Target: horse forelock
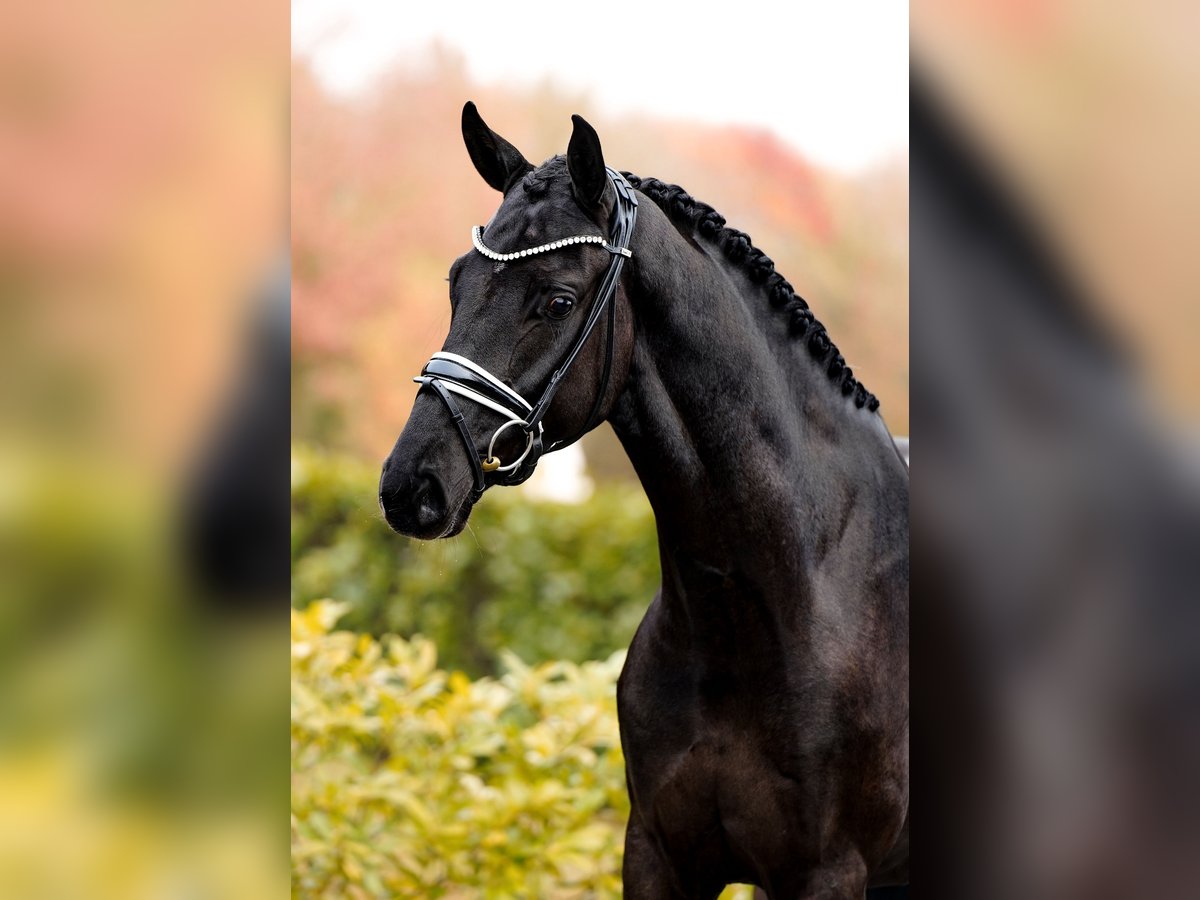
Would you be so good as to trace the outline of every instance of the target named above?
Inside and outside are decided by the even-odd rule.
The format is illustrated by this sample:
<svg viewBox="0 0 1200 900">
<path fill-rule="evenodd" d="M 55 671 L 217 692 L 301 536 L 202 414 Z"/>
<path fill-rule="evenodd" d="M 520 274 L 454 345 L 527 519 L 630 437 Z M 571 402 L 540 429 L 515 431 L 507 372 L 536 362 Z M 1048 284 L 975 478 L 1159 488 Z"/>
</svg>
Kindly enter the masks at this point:
<svg viewBox="0 0 1200 900">
<path fill-rule="evenodd" d="M 555 180 L 569 176 L 565 157 L 557 154 L 526 174 L 521 182 L 522 188 L 527 196 L 531 198 L 539 198 L 545 195 Z"/>
</svg>

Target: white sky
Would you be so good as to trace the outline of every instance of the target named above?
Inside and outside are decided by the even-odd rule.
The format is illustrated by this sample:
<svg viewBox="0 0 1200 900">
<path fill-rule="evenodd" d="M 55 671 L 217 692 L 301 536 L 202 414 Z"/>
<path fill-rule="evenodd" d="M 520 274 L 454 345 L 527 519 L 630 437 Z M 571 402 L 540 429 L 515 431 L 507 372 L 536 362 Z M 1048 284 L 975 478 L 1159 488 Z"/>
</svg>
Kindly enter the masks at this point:
<svg viewBox="0 0 1200 900">
<path fill-rule="evenodd" d="M 511 0 L 294 0 L 292 14 L 293 50 L 311 58 L 320 80 L 335 92 L 352 92 L 369 85 L 374 76 L 394 65 L 417 63 L 433 39 L 463 52 L 471 76 L 482 83 L 532 84 L 548 79 L 569 91 L 585 91 L 593 109 L 613 113 L 632 111 L 719 124 L 736 123 L 769 129 L 818 164 L 853 173 L 906 151 L 908 138 L 908 0 L 802 0 L 727 0 L 687 3 L 662 0 L 547 4 Z"/>
</svg>

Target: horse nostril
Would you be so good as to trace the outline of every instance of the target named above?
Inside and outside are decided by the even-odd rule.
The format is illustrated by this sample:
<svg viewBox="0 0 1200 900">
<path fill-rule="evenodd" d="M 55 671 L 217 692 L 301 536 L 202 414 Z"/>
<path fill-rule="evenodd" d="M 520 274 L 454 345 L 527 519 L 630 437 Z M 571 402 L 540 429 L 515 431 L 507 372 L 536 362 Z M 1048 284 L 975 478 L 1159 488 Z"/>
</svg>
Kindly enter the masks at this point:
<svg viewBox="0 0 1200 900">
<path fill-rule="evenodd" d="M 446 518 L 447 506 L 444 488 L 439 478 L 431 473 L 422 473 L 417 476 L 418 484 L 414 497 L 417 524 L 423 529 L 431 529 L 441 525 Z"/>
<path fill-rule="evenodd" d="M 387 481 L 388 472 L 393 464 L 390 455 L 383 464 L 378 487 L 378 503 L 381 510 L 386 516 L 387 512 L 387 508 L 385 500 L 385 485 Z"/>
<path fill-rule="evenodd" d="M 389 460 L 384 465 L 379 484 L 378 501 L 385 520 L 392 529 L 401 534 L 426 539 L 440 537 L 446 532 L 451 516 L 450 502 L 445 484 L 440 477 L 427 462 L 418 461 L 416 465 L 405 464 L 404 460 L 395 461 Z"/>
</svg>

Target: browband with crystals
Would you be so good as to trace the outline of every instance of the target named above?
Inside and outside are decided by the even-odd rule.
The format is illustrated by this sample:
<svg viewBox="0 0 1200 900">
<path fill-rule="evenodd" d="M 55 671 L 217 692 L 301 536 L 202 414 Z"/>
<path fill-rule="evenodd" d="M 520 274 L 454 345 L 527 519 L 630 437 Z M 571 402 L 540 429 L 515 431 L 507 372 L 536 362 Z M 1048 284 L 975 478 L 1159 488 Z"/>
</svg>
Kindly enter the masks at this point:
<svg viewBox="0 0 1200 900">
<path fill-rule="evenodd" d="M 575 244 L 590 243 L 600 244 L 605 249 L 614 254 L 620 254 L 628 258 L 632 257 L 632 253 L 628 248 L 614 246 L 608 243 L 604 237 L 599 235 L 581 235 L 553 241 L 543 245 L 528 249 L 509 253 L 500 253 L 490 249 L 483 244 L 482 238 L 483 226 L 473 226 L 472 231 L 472 240 L 474 248 L 486 257 L 496 261 L 504 262 L 537 254 Z"/>
</svg>

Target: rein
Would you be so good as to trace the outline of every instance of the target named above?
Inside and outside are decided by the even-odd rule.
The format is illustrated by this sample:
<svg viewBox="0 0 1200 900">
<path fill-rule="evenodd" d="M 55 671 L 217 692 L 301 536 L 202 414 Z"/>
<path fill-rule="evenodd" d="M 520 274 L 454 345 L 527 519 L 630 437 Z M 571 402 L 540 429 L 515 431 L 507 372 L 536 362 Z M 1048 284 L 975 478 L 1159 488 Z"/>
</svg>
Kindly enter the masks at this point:
<svg viewBox="0 0 1200 900">
<path fill-rule="evenodd" d="M 576 440 L 596 425 L 610 378 L 615 339 L 616 313 L 615 293 L 625 260 L 632 257 L 629 247 L 637 217 L 637 198 L 628 181 L 617 170 L 606 168 L 617 197 L 608 240 L 596 235 L 575 236 L 512 253 L 499 253 L 483 245 L 483 227 L 476 226 L 472 231 L 473 247 L 485 257 L 498 261 L 508 261 L 579 244 L 598 244 L 613 255 L 599 287 L 595 301 L 575 341 L 547 383 L 537 401 L 532 403 L 483 367 L 465 357 L 445 351 L 435 353 L 414 381 L 424 389 L 433 390 L 446 406 L 464 444 L 474 477 L 473 502 L 477 501 L 488 486 L 487 473 L 504 473 L 495 483 L 516 485 L 530 477 L 542 455 Z M 543 419 L 564 377 L 576 360 L 604 311 L 608 312 L 606 349 L 599 388 L 585 424 L 570 440 L 557 441 L 543 451 Z M 473 435 L 454 395 L 458 395 L 507 418 L 491 435 L 485 457 L 480 460 Z M 526 445 L 519 457 L 505 465 L 495 455 L 495 442 L 504 431 L 516 427 L 526 433 Z"/>
</svg>

